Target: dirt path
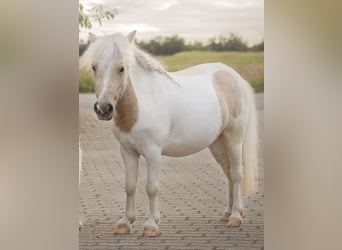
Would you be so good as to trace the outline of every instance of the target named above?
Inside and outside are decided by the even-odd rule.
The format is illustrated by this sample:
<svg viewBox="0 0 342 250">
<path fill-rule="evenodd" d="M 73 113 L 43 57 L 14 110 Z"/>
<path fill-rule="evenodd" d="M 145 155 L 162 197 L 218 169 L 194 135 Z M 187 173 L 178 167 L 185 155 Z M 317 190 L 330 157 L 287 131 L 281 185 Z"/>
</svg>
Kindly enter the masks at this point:
<svg viewBox="0 0 342 250">
<path fill-rule="evenodd" d="M 222 171 L 207 150 L 198 153 L 187 157 L 179 158 L 163 157 L 163 161 L 160 175 L 160 193 L 159 204 L 161 215 L 161 222 L 159 227 L 161 234 L 158 238 L 141 237 L 143 230 L 143 225 L 148 216 L 148 198 L 145 192 L 146 178 L 146 167 L 145 160 L 141 159 L 136 199 L 137 215 L 137 220 L 130 235 L 113 235 L 113 228 L 124 211 L 125 200 L 124 185 L 125 175 L 118 144 L 112 134 L 110 128 L 110 123 L 98 121 L 93 111 L 93 104 L 96 97 L 92 94 L 81 94 L 79 98 L 80 106 L 80 132 L 81 146 L 83 150 L 83 170 L 81 178 L 80 197 L 80 215 L 84 224 L 84 228 L 80 235 L 80 250 L 87 249 L 91 250 L 100 249 L 263 249 L 264 225 L 263 200 L 264 180 L 264 167 L 263 154 L 264 150 L 263 137 L 263 94 L 256 94 L 257 107 L 259 118 L 260 149 L 259 156 L 260 161 L 259 168 L 260 188 L 257 194 L 243 197 L 245 210 L 245 216 L 242 226 L 238 228 L 227 228 L 224 222 L 218 221 L 226 205 L 227 195 L 227 181 Z"/>
</svg>

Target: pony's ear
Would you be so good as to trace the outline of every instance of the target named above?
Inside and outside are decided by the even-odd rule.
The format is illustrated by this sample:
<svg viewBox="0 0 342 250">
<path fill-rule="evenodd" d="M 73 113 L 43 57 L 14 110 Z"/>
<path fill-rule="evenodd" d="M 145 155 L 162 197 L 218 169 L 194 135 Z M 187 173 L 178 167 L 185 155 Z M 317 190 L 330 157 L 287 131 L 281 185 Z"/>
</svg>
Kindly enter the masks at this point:
<svg viewBox="0 0 342 250">
<path fill-rule="evenodd" d="M 96 35 L 92 34 L 94 33 L 89 33 L 89 38 L 88 38 L 90 42 L 94 42 L 96 39 L 97 38 Z"/>
<path fill-rule="evenodd" d="M 130 42 L 132 42 L 134 39 L 136 32 L 136 30 L 133 30 L 133 31 L 129 33 L 127 37 Z"/>
</svg>

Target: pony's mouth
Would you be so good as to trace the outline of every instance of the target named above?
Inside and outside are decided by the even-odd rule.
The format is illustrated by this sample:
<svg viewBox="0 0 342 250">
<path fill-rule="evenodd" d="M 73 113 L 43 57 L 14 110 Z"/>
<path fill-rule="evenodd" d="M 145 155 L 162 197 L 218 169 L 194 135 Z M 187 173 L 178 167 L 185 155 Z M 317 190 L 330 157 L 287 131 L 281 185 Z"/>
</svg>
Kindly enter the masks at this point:
<svg viewBox="0 0 342 250">
<path fill-rule="evenodd" d="M 100 114 L 97 114 L 97 116 L 99 120 L 110 121 L 112 119 L 113 115 L 109 115 L 105 116 Z"/>
</svg>

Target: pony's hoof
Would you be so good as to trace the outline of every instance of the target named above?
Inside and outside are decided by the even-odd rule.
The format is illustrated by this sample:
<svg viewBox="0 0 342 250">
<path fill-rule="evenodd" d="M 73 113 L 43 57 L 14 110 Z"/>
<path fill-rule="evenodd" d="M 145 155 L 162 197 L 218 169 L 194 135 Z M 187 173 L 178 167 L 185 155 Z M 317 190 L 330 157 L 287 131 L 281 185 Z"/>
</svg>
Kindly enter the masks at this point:
<svg viewBox="0 0 342 250">
<path fill-rule="evenodd" d="M 134 224 L 136 221 L 136 217 L 135 216 L 128 219 L 130 223 L 130 224 Z"/>
<path fill-rule="evenodd" d="M 114 232 L 114 234 L 129 234 L 131 229 L 130 228 L 127 224 L 118 224 L 115 229 Z"/>
<path fill-rule="evenodd" d="M 231 216 L 227 224 L 228 227 L 239 227 L 241 224 L 241 220 L 237 218 L 233 218 Z"/>
<path fill-rule="evenodd" d="M 220 217 L 220 221 L 227 222 L 228 222 L 231 214 L 227 212 L 224 212 L 221 218 Z"/>
<path fill-rule="evenodd" d="M 144 229 L 143 235 L 146 236 L 151 237 L 155 237 L 159 235 L 158 228 L 150 227 L 145 226 Z"/>
<path fill-rule="evenodd" d="M 161 222 L 161 218 L 160 215 L 158 215 L 155 220 L 157 225 L 158 224 Z"/>
<path fill-rule="evenodd" d="M 82 231 L 83 227 L 83 225 L 80 221 L 79 223 L 79 231 Z"/>
</svg>

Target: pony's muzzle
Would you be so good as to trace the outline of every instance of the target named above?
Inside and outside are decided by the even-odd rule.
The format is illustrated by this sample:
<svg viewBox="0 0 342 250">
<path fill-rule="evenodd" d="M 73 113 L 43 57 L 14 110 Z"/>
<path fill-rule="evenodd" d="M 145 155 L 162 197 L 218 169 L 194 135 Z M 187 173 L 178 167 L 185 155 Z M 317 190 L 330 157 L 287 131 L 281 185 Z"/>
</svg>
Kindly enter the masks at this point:
<svg viewBox="0 0 342 250">
<path fill-rule="evenodd" d="M 101 103 L 95 102 L 94 106 L 94 110 L 97 115 L 98 119 L 101 120 L 106 120 L 108 121 L 112 119 L 113 115 L 113 111 L 114 109 L 112 104 L 108 103 Z"/>
</svg>

